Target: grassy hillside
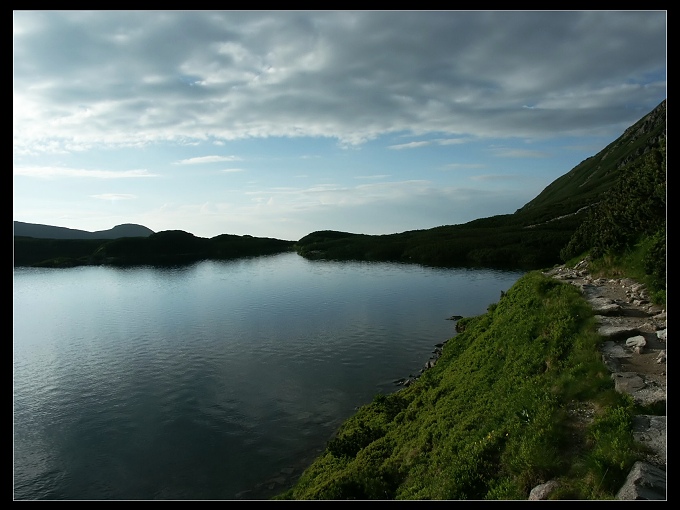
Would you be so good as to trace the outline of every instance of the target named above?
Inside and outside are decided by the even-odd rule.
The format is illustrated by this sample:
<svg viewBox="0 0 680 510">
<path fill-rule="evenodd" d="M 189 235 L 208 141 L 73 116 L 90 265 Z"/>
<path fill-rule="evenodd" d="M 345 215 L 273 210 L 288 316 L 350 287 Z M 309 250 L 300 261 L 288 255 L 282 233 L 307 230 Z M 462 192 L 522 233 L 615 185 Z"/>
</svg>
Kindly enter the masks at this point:
<svg viewBox="0 0 680 510">
<path fill-rule="evenodd" d="M 595 348 L 598 342 L 591 310 L 575 287 L 532 271 L 520 279 L 486 314 L 459 322 L 460 333 L 447 343 L 435 367 L 423 373 L 416 383 L 391 395 L 380 395 L 345 422 L 321 455 L 305 472 L 294 487 L 275 499 L 527 499 L 531 488 L 550 479 L 559 479 L 562 488 L 552 496 L 558 499 L 612 499 L 640 452 L 631 435 L 633 407 L 631 399 L 614 391 L 614 385 Z M 597 418 L 591 428 L 581 428 L 569 413 L 587 401 L 597 410 Z"/>
<path fill-rule="evenodd" d="M 654 147 L 659 147 L 661 142 L 666 138 L 666 100 L 624 132 L 620 137 L 594 156 L 583 161 L 573 169 L 549 185 L 535 198 L 517 211 L 516 216 L 524 221 L 535 222 L 546 221 L 555 217 L 555 213 L 568 214 L 597 203 L 620 177 L 628 164 L 641 158 Z"/>
</svg>

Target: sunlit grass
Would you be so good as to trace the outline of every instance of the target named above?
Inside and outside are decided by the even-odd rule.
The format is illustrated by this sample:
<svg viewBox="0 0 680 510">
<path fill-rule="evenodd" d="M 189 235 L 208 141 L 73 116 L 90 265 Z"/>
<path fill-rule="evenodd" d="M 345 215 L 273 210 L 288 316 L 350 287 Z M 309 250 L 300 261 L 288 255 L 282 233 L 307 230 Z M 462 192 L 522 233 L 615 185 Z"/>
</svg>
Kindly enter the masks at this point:
<svg viewBox="0 0 680 510">
<path fill-rule="evenodd" d="M 599 338 L 594 332 L 593 312 L 575 287 L 532 271 L 523 277 L 483 315 L 465 319 L 458 335 L 448 342 L 436 366 L 425 372 L 415 384 L 391 395 L 380 395 L 345 422 L 324 452 L 302 476 L 295 486 L 277 499 L 456 499 L 526 499 L 532 487 L 552 479 L 560 481 L 560 489 L 551 496 L 562 499 L 613 499 L 632 463 L 642 455 L 633 444 L 631 423 L 634 407 L 628 399 L 616 392 L 597 351 Z M 567 409 L 587 405 L 594 413 L 589 422 L 578 426 Z"/>
</svg>

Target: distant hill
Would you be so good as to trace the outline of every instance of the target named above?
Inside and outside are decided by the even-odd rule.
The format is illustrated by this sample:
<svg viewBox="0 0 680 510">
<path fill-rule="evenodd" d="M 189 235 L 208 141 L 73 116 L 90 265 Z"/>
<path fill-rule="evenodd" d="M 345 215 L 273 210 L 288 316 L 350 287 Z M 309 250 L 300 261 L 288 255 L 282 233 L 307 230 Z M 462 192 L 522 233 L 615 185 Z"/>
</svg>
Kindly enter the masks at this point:
<svg viewBox="0 0 680 510">
<path fill-rule="evenodd" d="M 119 266 L 148 265 L 162 266 L 187 264 L 202 260 L 227 260 L 239 258 L 274 254 L 294 250 L 294 241 L 224 234 L 210 238 L 202 238 L 180 230 L 164 231 L 147 235 L 147 228 L 136 225 L 121 225 L 103 233 L 116 238 L 104 238 L 100 232 L 87 232 L 49 227 L 45 235 L 53 236 L 57 234 L 69 236 L 87 234 L 95 238 L 45 238 L 14 235 L 14 267 L 70 267 L 82 265 L 99 265 L 103 264 Z"/>
<path fill-rule="evenodd" d="M 93 232 L 62 227 L 14 221 L 14 236 L 21 236 L 44 239 L 115 239 L 127 237 L 147 237 L 155 233 L 151 229 L 137 224 L 124 224 L 118 225 L 108 230 L 97 231 Z"/>
</svg>

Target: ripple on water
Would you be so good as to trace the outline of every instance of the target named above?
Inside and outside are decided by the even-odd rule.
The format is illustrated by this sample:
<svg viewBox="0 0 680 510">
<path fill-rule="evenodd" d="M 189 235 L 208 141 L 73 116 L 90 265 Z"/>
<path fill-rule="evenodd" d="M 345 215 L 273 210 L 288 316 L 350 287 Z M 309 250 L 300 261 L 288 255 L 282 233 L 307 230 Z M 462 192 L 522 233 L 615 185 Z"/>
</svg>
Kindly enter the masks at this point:
<svg viewBox="0 0 680 510">
<path fill-rule="evenodd" d="M 124 270 L 100 267 L 73 271 L 15 271 L 14 388 L 14 499 L 227 499 L 284 473 L 319 451 L 357 406 L 370 402 L 376 393 L 394 390 L 393 380 L 415 373 L 426 363 L 433 345 L 450 337 L 453 330 L 446 317 L 481 312 L 520 275 L 497 278 L 487 274 L 481 279 L 463 273 L 397 265 L 309 263 L 294 254 L 226 263 L 209 262 L 176 269 L 129 268 Z"/>
</svg>

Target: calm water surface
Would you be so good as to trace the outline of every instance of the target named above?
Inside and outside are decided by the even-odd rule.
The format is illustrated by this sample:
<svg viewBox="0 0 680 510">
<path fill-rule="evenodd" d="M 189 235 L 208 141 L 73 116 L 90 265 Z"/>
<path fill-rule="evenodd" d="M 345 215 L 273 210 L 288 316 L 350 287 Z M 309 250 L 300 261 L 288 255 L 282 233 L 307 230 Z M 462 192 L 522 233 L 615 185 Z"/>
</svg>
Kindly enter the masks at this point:
<svg viewBox="0 0 680 510">
<path fill-rule="evenodd" d="M 524 273 L 486 270 L 436 269 L 400 264 L 308 261 L 293 253 L 227 262 L 210 261 L 171 269 L 86 267 L 67 269 L 15 269 L 13 369 L 14 424 L 14 499 L 259 499 L 281 491 L 314 459 L 341 423 L 376 394 L 395 392 L 397 379 L 418 373 L 431 355 L 434 345 L 455 335 L 454 322 L 445 319 L 452 315 L 479 315 Z"/>
</svg>

